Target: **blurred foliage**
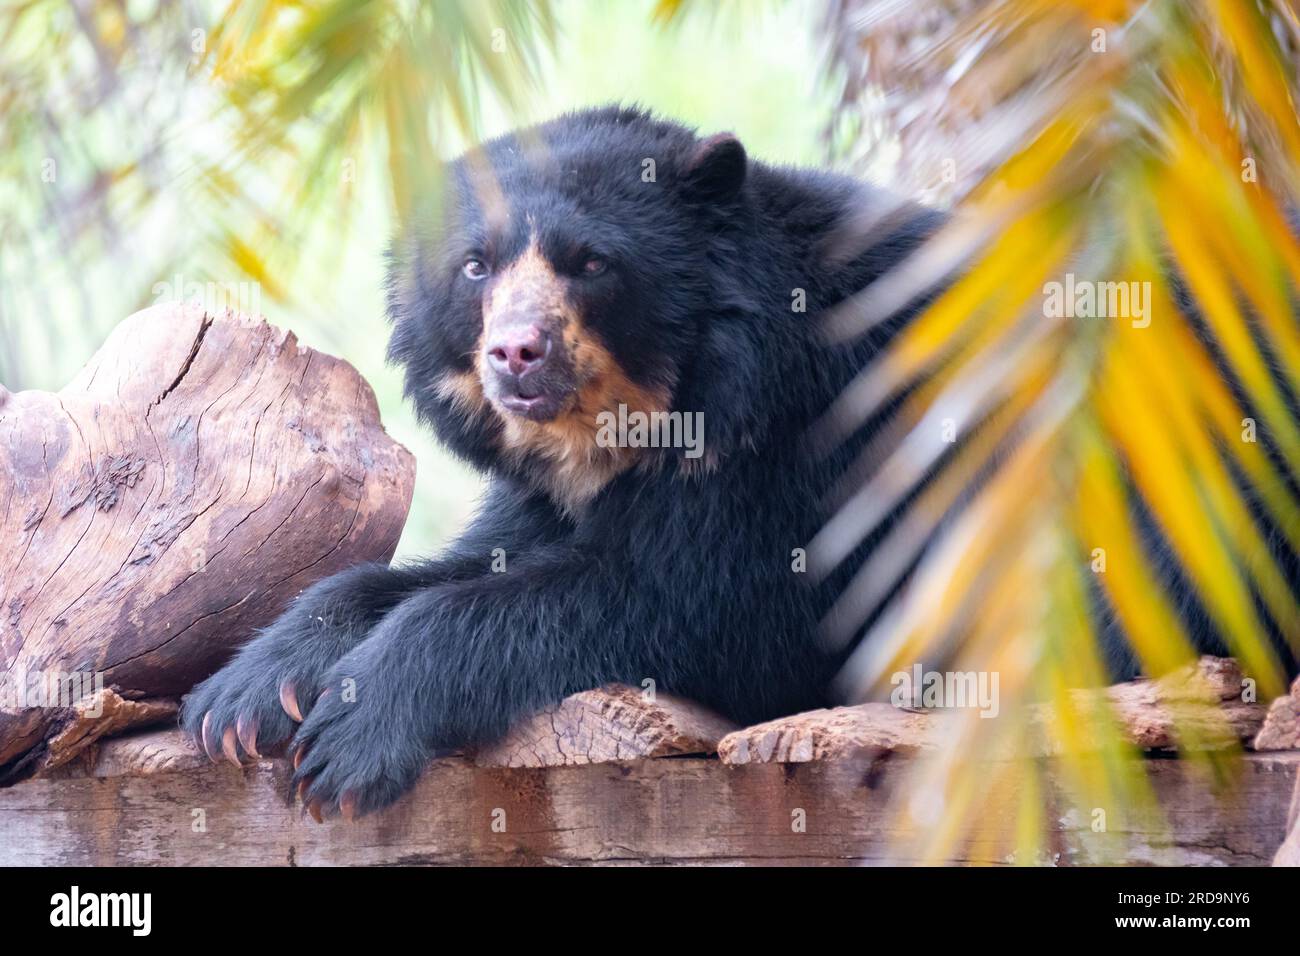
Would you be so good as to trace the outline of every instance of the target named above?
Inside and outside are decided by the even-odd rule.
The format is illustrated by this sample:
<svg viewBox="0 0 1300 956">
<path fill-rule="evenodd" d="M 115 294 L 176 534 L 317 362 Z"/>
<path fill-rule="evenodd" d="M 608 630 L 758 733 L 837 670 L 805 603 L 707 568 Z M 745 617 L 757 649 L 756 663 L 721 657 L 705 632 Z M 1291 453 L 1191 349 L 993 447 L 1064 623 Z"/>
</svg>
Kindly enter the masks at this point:
<svg viewBox="0 0 1300 956">
<path fill-rule="evenodd" d="M 399 212 L 448 158 L 476 140 L 573 108 L 613 101 L 641 103 L 711 130 L 734 129 L 760 155 L 791 162 L 818 161 L 817 131 L 829 103 L 816 81 L 811 24 L 802 3 L 726 4 L 716 15 L 657 20 L 655 0 L 373 0 L 230 0 L 0 0 L 0 379 L 9 389 L 61 387 L 124 315 L 197 284 L 254 282 L 262 312 L 309 343 L 350 359 L 375 387 L 386 427 L 418 456 L 417 494 L 398 554 L 429 553 L 464 521 L 480 480 L 436 446 L 402 400 L 400 376 L 384 364 L 383 252 Z"/>
<path fill-rule="evenodd" d="M 171 3 L 128 15 L 118 4 L 57 3 L 44 0 L 0 3 L 0 379 L 11 388 L 50 383 L 41 373 L 54 365 L 61 381 L 89 355 L 69 342 L 96 343 L 106 330 L 96 294 L 100 284 L 134 287 L 135 296 L 168 271 L 168 253 L 134 241 L 139 234 L 160 234 L 179 212 L 170 190 L 191 162 L 186 142 L 177 142 L 174 132 L 207 98 L 205 90 L 184 81 L 190 55 L 189 6 Z M 61 362 L 62 354 L 80 352 L 71 362 Z M 174 90 L 174 95 L 157 96 L 159 88 Z"/>
<path fill-rule="evenodd" d="M 48 286 L 76 291 L 89 332 L 121 316 L 97 316 L 87 272 L 108 266 L 116 278 L 138 282 L 137 303 L 184 264 L 198 264 L 186 281 L 253 281 L 269 299 L 330 300 L 329 280 L 349 246 L 336 238 L 351 227 L 360 168 L 381 156 L 390 209 L 408 209 L 412 191 L 436 177 L 438 148 L 450 128 L 472 139 L 481 97 L 494 96 L 514 107 L 524 89 L 537 84 L 538 49 L 555 38 L 549 3 L 532 0 L 441 0 L 429 3 L 347 0 L 233 0 L 229 3 L 102 3 L 19 0 L 0 11 L 0 76 L 4 76 L 4 194 L 0 195 L 6 255 L 0 324 L 7 346 L 0 358 L 2 380 L 22 387 L 33 357 L 18 340 L 43 333 L 31 317 L 48 312 Z M 140 264 L 141 234 L 158 242 Z M 24 280 L 35 265 L 43 284 Z"/>
<path fill-rule="evenodd" d="M 1289 0 L 1070 0 L 946 0 L 926 7 L 889 1 L 835 4 L 830 21 L 841 95 L 830 138 L 872 135 L 895 143 L 901 180 L 955 205 L 952 223 L 917 255 L 829 318 L 832 336 L 857 336 L 950 276 L 929 307 L 845 396 L 827 426 L 846 434 L 898 395 L 904 396 L 881 466 L 813 543 L 824 569 L 877 529 L 893 504 L 907 503 L 907 515 L 854 580 L 828 621 L 828 634 L 843 641 L 874 619 L 845 676 L 860 695 L 870 695 L 914 662 L 1000 675 L 1002 720 L 966 720 L 929 772 L 924 791 L 943 811 L 910 856 L 942 860 L 994 818 L 1005 781 L 992 758 L 1033 737 L 1034 704 L 1049 703 L 1060 716 L 1047 747 L 1064 753 L 1076 808 L 1106 808 L 1112 830 L 1145 806 L 1142 770 L 1113 732 L 1097 745 L 1098 718 L 1078 709 L 1068 689 L 1104 679 L 1098 620 L 1113 615 L 1147 675 L 1163 675 L 1194 659 L 1175 578 L 1192 585 L 1213 627 L 1265 699 L 1283 688 L 1270 631 L 1300 650 L 1300 401 L 1299 244 L 1286 222 L 1300 183 L 1300 124 L 1295 111 L 1300 23 Z M 1048 308 L 1048 282 L 1132 282 L 1150 292 L 1145 316 L 1084 317 Z M 1214 756 L 1229 738 L 1193 740 L 1185 723 L 1183 745 L 1210 756 L 1207 771 L 1226 770 Z M 1027 825 L 1015 859 L 1042 860 L 1043 828 Z M 1042 817 L 1040 789 L 1021 788 L 1023 818 Z M 895 599 L 901 554 L 914 556 L 915 578 Z M 1176 577 L 1149 546 L 1158 531 L 1175 557 Z M 1037 773 L 1024 761 L 1006 766 L 1013 777 Z M 850 150 L 864 168 L 878 158 Z"/>
</svg>

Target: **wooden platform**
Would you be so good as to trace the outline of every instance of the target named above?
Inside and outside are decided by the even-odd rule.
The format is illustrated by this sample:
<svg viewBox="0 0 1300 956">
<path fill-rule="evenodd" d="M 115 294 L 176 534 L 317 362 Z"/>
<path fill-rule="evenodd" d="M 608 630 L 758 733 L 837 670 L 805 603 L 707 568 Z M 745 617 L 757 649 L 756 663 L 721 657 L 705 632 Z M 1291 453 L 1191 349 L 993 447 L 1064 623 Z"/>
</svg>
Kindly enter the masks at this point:
<svg viewBox="0 0 1300 956">
<path fill-rule="evenodd" d="M 150 864 L 210 865 L 407 864 L 869 864 L 899 862 L 891 803 L 913 757 L 894 751 L 865 752 L 850 758 L 728 765 L 716 757 L 679 756 L 537 768 L 483 767 L 459 756 L 435 762 L 413 794 L 385 812 L 350 824 L 338 819 L 316 824 L 285 804 L 287 767 L 267 761 L 245 768 L 212 764 L 171 729 L 109 741 L 83 762 L 0 792 L 0 864 L 79 865 Z M 1156 819 L 1140 819 L 1094 834 L 1086 816 L 1054 809 L 1053 848 L 1048 862 L 1062 865 L 1115 862 L 1137 865 L 1268 865 L 1284 841 L 1300 751 L 1245 754 L 1236 780 L 1217 790 L 1177 759 L 1150 759 L 1152 783 L 1167 815 L 1169 830 Z M 963 846 L 955 863 L 1007 864 L 1005 839 L 1016 822 L 1010 807 L 1004 819 L 989 820 L 989 836 Z"/>
</svg>

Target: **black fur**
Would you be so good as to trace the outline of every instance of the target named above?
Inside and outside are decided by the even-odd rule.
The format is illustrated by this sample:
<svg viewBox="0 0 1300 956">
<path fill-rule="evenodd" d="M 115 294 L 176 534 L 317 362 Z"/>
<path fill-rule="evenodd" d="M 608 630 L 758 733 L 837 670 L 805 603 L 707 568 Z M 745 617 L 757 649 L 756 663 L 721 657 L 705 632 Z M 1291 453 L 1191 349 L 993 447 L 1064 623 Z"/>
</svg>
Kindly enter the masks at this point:
<svg viewBox="0 0 1300 956">
<path fill-rule="evenodd" d="M 285 616 L 192 693 L 184 722 L 197 735 L 209 711 L 208 747 L 241 717 L 257 720 L 259 747 L 285 743 L 294 731 L 277 698 L 281 680 L 294 682 L 304 709 L 326 688 L 292 741 L 306 753 L 295 779 L 308 782 L 307 798 L 331 812 L 349 791 L 359 813 L 387 805 L 409 787 L 433 753 L 497 739 L 516 719 L 580 690 L 615 681 L 655 687 L 702 702 L 743 723 L 828 704 L 828 686 L 842 659 L 817 641 L 817 628 L 847 571 L 812 586 L 792 569 L 792 550 L 805 547 L 822 524 L 831 487 L 862 447 L 850 442 L 828 456 L 813 454 L 801 438 L 911 311 L 848 346 L 827 347 L 814 318 L 897 263 L 941 223 L 937 213 L 903 206 L 856 246 L 845 244 L 863 207 L 888 203 L 852 179 L 755 163 L 730 136 L 701 141 L 689 130 L 633 110 L 608 108 L 568 116 L 487 144 L 472 162 L 458 162 L 439 217 L 421 221 L 395 248 L 391 274 L 392 357 L 405 366 L 408 395 L 445 444 L 492 477 L 479 517 L 443 557 L 411 568 L 356 568 L 305 591 Z M 681 450 L 647 450 L 658 459 L 620 474 L 576 514 L 563 510 L 542 491 L 545 461 L 502 457 L 499 422 L 468 414 L 434 391 L 446 371 L 470 371 L 481 331 L 481 284 L 468 281 L 459 270 L 467 253 L 501 265 L 518 256 L 534 233 L 557 272 L 576 275 L 583 257 L 596 252 L 610 264 L 603 276 L 571 285 L 585 320 L 634 381 L 671 389 L 673 409 L 703 414 L 708 470 L 685 468 Z M 498 181 L 511 215 L 495 228 L 477 200 L 475 172 L 486 160 Z M 504 549 L 506 571 L 491 570 L 494 549 Z M 795 289 L 806 293 L 806 312 L 791 308 Z M 646 160 L 654 160 L 654 182 L 643 181 Z"/>
</svg>

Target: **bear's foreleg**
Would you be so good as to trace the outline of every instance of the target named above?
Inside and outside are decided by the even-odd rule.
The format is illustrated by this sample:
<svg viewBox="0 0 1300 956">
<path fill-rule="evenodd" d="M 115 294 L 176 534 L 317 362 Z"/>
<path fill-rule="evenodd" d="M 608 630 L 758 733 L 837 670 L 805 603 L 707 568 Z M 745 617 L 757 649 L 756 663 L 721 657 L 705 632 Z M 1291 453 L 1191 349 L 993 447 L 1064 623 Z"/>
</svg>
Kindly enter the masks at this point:
<svg viewBox="0 0 1300 956">
<path fill-rule="evenodd" d="M 556 546 L 518 562 L 510 571 L 429 589 L 402 602 L 389 613 L 367 639 L 342 658 L 325 677 L 325 690 L 290 746 L 300 760 L 294 781 L 314 815 L 340 812 L 349 817 L 386 806 L 411 787 L 430 758 L 444 751 L 499 738 L 519 719 L 575 692 L 615 681 L 633 682 L 668 672 L 672 645 L 650 622 L 669 620 L 671 612 L 649 613 L 643 588 L 633 588 L 616 562 Z"/>
<path fill-rule="evenodd" d="M 227 665 L 199 685 L 186 698 L 181 723 L 214 760 L 222 753 L 235 764 L 260 752 L 273 753 L 285 744 L 323 686 L 322 681 L 329 668 L 359 643 L 390 609 L 417 590 L 454 577 L 460 565 L 438 562 L 399 570 L 376 564 L 358 566 L 316 583 L 298 596 L 281 617 L 241 648 Z"/>
</svg>

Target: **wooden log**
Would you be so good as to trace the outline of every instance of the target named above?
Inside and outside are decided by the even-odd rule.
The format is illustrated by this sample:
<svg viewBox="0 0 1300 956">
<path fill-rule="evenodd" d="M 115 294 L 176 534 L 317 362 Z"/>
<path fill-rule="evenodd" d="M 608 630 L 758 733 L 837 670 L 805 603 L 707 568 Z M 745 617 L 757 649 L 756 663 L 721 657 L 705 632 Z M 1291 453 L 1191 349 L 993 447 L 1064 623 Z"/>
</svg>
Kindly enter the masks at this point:
<svg viewBox="0 0 1300 956">
<path fill-rule="evenodd" d="M 1300 867 L 1300 773 L 1296 774 L 1294 790 L 1288 813 L 1287 828 L 1287 836 L 1274 858 L 1273 866 Z"/>
<path fill-rule="evenodd" d="M 1139 749 L 1151 751 L 1176 750 L 1181 730 L 1204 749 L 1230 748 L 1253 739 L 1265 718 L 1265 704 L 1242 700 L 1242 673 L 1233 659 L 1204 656 L 1193 666 L 1156 680 L 1141 679 L 1096 690 L 1072 690 L 1075 705 L 1083 713 L 1095 713 L 1099 703 L 1104 703 L 1120 735 Z M 952 736 L 953 728 L 943 726 L 956 715 L 940 710 L 908 710 L 884 703 L 865 704 L 797 714 L 738 730 L 725 737 L 718 745 L 719 758 L 730 764 L 808 762 L 899 750 L 909 752 L 933 749 Z M 1059 736 L 1052 733 L 1053 711 L 1036 705 L 1031 716 L 1038 729 L 1035 754 L 1052 757 L 1060 752 Z M 1081 743 L 1097 747 L 1105 742 L 1101 733 L 1088 732 Z M 1300 741 L 1288 747 L 1283 739 L 1276 750 L 1300 748 Z"/>
<path fill-rule="evenodd" d="M 571 695 L 558 705 L 521 722 L 504 739 L 473 754 L 476 765 L 488 767 L 536 767 L 563 766 L 679 755 L 716 753 L 718 742 L 736 726 L 693 702 L 661 694 L 651 697 L 623 684 L 604 688 Z"/>
<path fill-rule="evenodd" d="M 911 757 L 905 755 L 729 766 L 715 759 L 686 757 L 541 768 L 479 768 L 463 757 L 435 761 L 412 793 L 389 809 L 350 824 L 337 818 L 317 826 L 286 802 L 288 767 L 267 761 L 241 769 L 206 761 L 178 732 L 166 730 L 104 742 L 50 775 L 0 792 L 0 864 L 175 864 L 188 865 L 427 864 L 842 864 L 900 862 L 898 800 L 907 796 Z M 1282 840 L 1300 753 L 1245 754 L 1233 779 L 1218 787 L 1188 761 L 1161 759 L 1147 761 L 1150 780 L 1165 814 L 1111 814 L 1108 833 L 1093 833 L 1088 813 L 1070 808 L 1062 792 L 1045 793 L 1052 830 L 1050 862 L 1063 865 L 1092 863 L 1268 865 Z M 959 844 L 953 863 L 1010 863 L 1017 816 L 1016 793 L 985 820 L 980 833 Z"/>
<path fill-rule="evenodd" d="M 1077 690 L 1070 692 L 1080 713 L 1089 713 L 1095 700 L 1105 701 L 1122 735 L 1136 747 L 1150 751 L 1171 751 L 1192 746 L 1202 749 L 1234 748 L 1253 739 L 1263 723 L 1267 709 L 1264 703 L 1246 698 L 1244 675 L 1236 660 L 1205 655 L 1192 665 L 1157 679 L 1142 678 L 1100 690 Z M 1043 708 L 1039 716 L 1046 732 L 1041 749 L 1046 755 L 1058 751 L 1060 737 L 1050 732 L 1053 713 Z M 1100 734 L 1090 733 L 1089 742 L 1096 744 L 1101 740 Z"/>
<path fill-rule="evenodd" d="M 264 321 L 233 313 L 209 314 L 196 305 L 163 305 L 135 314 L 119 325 L 85 368 L 60 393 L 0 391 L 0 673 L 0 783 L 9 783 L 70 758 L 102 734 L 89 702 L 110 703 L 114 731 L 149 713 L 115 703 L 146 697 L 177 697 L 217 667 L 258 627 L 269 623 L 307 584 L 362 560 L 389 560 L 402 530 L 413 488 L 412 456 L 383 432 L 373 391 L 350 364 L 304 347 Z"/>
<path fill-rule="evenodd" d="M 1252 744 L 1256 750 L 1277 750 L 1300 749 L 1300 678 L 1297 678 L 1291 686 L 1289 694 L 1278 697 L 1270 705 L 1261 727 Z"/>
<path fill-rule="evenodd" d="M 56 721 L 57 733 L 47 738 L 41 760 L 32 764 L 35 773 L 46 773 L 72 760 L 98 740 L 141 727 L 145 727 L 175 720 L 179 711 L 179 701 L 168 698 L 155 698 L 140 700 L 126 700 L 109 687 L 72 704 L 68 720 Z"/>
<path fill-rule="evenodd" d="M 896 751 L 910 753 L 934 748 L 942 738 L 943 716 L 934 713 L 904 710 L 886 703 L 868 703 L 854 706 L 810 711 L 741 729 L 724 737 L 718 746 L 719 759 L 732 766 L 769 763 L 800 763 L 850 759 Z"/>
</svg>

